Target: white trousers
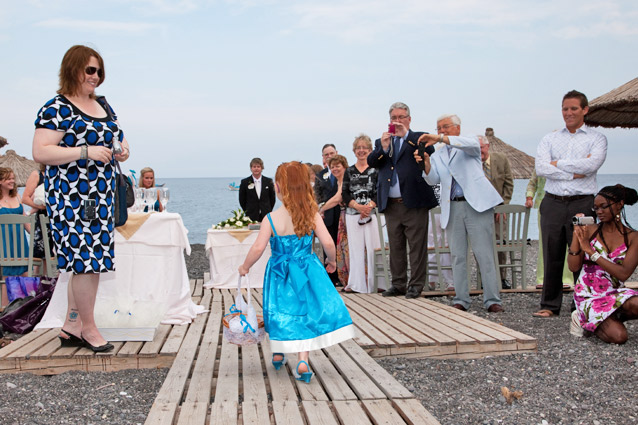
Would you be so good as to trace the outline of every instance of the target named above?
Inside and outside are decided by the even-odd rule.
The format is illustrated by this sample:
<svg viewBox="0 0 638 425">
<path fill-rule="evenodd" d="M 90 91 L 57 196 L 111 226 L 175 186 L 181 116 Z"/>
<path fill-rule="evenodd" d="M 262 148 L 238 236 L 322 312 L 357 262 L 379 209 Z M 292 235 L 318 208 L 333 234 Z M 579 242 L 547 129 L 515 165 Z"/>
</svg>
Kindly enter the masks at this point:
<svg viewBox="0 0 638 425">
<path fill-rule="evenodd" d="M 372 220 L 368 223 L 364 225 L 358 224 L 359 214 L 352 215 L 347 213 L 345 216 L 348 239 L 348 243 L 350 262 L 349 278 L 346 289 L 361 293 L 369 293 L 373 290 L 374 284 L 374 265 L 375 249 L 380 247 L 380 243 L 376 216 L 371 216 Z M 388 289 L 384 278 L 379 277 L 378 289 Z M 366 275 L 366 261 L 367 263 L 367 278 Z"/>
</svg>

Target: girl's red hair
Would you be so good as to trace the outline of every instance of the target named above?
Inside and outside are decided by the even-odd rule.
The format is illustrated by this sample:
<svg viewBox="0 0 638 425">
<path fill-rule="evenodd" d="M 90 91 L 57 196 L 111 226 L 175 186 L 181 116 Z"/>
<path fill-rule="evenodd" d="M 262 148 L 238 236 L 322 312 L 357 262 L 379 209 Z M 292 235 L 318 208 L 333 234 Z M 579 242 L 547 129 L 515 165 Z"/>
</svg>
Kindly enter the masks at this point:
<svg viewBox="0 0 638 425">
<path fill-rule="evenodd" d="M 294 161 L 281 164 L 278 168 L 275 175 L 275 181 L 278 186 L 283 204 L 291 216 L 295 232 L 298 237 L 311 234 L 314 229 L 314 221 L 318 208 L 310 182 L 308 177 L 309 173 L 308 168 L 305 164 Z"/>
</svg>

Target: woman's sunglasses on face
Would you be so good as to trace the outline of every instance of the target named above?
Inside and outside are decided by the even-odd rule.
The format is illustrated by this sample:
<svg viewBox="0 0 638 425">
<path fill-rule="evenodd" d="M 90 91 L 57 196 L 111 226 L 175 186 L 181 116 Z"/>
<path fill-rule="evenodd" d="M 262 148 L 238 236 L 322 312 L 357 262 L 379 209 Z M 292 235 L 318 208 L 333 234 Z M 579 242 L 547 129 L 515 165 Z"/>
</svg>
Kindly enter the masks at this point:
<svg viewBox="0 0 638 425">
<path fill-rule="evenodd" d="M 90 66 L 89 66 L 85 68 L 85 73 L 88 75 L 94 75 L 97 71 L 98 76 L 101 78 L 103 77 L 103 73 L 102 69 L 96 67 Z"/>
</svg>

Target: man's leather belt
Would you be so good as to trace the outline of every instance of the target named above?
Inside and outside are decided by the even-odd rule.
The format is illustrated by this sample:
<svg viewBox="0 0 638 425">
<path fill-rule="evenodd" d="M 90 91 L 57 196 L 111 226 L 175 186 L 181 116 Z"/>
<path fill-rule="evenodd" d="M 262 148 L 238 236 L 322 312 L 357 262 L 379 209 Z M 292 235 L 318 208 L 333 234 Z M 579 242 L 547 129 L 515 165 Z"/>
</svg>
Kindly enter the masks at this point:
<svg viewBox="0 0 638 425">
<path fill-rule="evenodd" d="M 594 195 L 581 195 L 565 196 L 561 196 L 555 195 L 551 193 L 546 192 L 544 196 L 550 197 L 550 198 L 562 201 L 573 201 L 587 198 L 592 196 Z"/>
<path fill-rule="evenodd" d="M 461 197 L 455 197 L 450 200 L 452 201 L 466 201 L 466 198 L 463 196 L 459 196 Z"/>
<path fill-rule="evenodd" d="M 401 198 L 388 198 L 388 202 L 391 203 L 403 203 L 403 199 Z"/>
</svg>

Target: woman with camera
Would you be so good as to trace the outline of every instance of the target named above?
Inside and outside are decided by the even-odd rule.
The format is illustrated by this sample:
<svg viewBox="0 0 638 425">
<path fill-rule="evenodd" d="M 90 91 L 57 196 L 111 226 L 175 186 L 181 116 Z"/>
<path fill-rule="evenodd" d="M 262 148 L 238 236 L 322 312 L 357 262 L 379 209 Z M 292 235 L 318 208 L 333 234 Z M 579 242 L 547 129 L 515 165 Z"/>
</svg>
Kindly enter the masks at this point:
<svg viewBox="0 0 638 425">
<path fill-rule="evenodd" d="M 593 209 L 600 223 L 588 225 L 575 225 L 572 243 L 569 250 L 568 265 L 572 272 L 581 272 L 574 289 L 574 297 L 576 308 L 572 317 L 577 318 L 584 332 L 595 335 L 607 343 L 623 344 L 628 340 L 627 330 L 623 323 L 625 320 L 638 319 L 638 291 L 624 287 L 624 281 L 630 277 L 638 264 L 638 233 L 627 223 L 624 209 L 624 205 L 634 205 L 638 200 L 638 193 L 633 189 L 618 184 L 601 189 L 595 197 Z"/>
<path fill-rule="evenodd" d="M 129 148 L 114 112 L 103 97 L 95 96 L 95 89 L 105 81 L 104 61 L 97 51 L 85 46 L 77 45 L 70 48 L 65 54 L 60 67 L 58 95 L 49 101 L 40 109 L 35 124 L 36 128 L 33 143 L 33 156 L 36 161 L 47 165 L 44 182 L 47 212 L 51 220 L 51 226 L 59 270 L 73 273 L 68 288 L 68 312 L 59 336 L 62 346 L 85 346 L 97 353 L 114 349 L 102 336 L 96 326 L 93 314 L 100 274 L 114 270 L 114 221 L 115 161 L 125 161 L 129 156 Z"/>
</svg>

